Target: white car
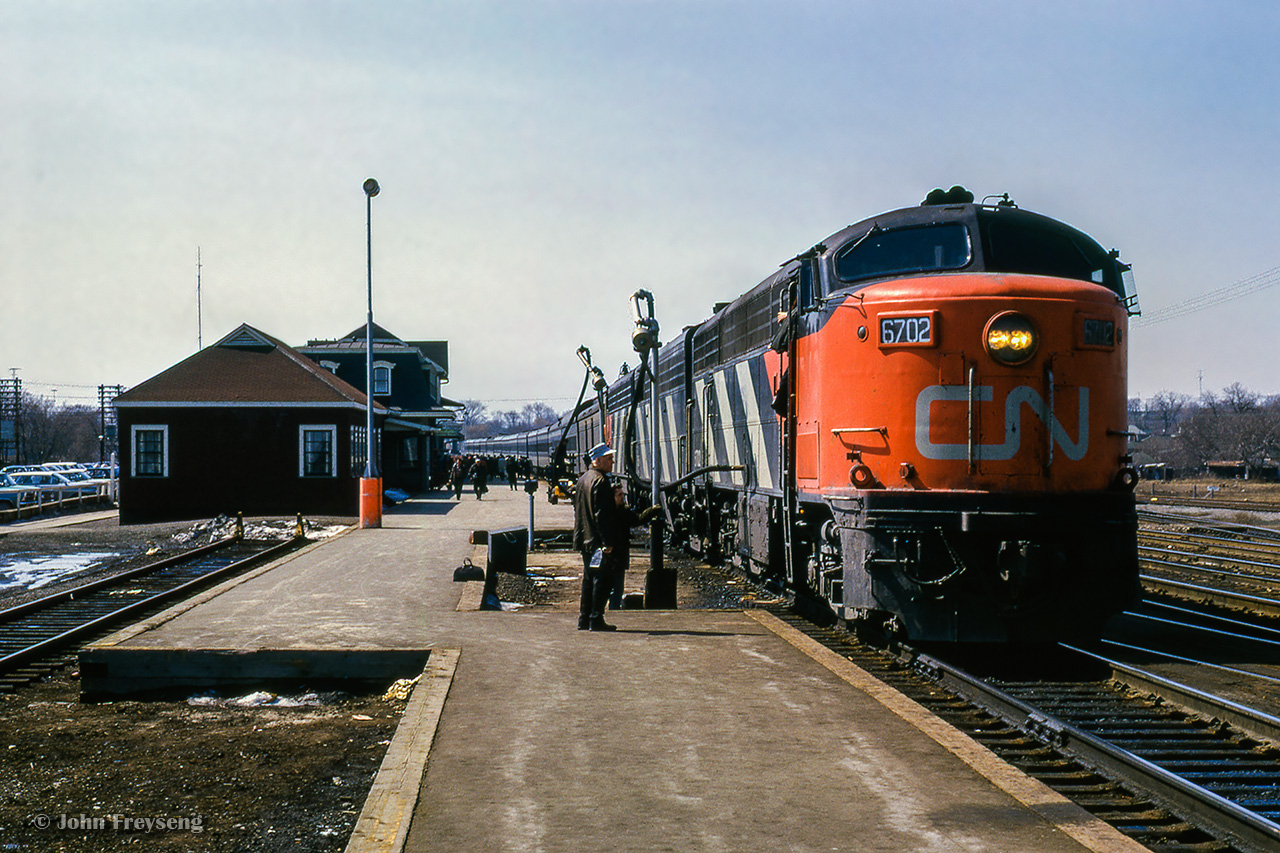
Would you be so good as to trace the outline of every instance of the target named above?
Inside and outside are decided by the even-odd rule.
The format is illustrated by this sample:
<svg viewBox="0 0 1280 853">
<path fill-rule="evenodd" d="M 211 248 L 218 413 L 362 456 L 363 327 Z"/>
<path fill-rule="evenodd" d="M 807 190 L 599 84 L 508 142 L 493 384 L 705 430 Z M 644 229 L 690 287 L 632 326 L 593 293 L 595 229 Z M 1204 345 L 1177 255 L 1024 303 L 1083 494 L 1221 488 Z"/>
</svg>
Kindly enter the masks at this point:
<svg viewBox="0 0 1280 853">
<path fill-rule="evenodd" d="M 47 491 L 59 491 L 76 495 L 91 494 L 97 494 L 99 485 L 97 481 L 88 480 L 87 475 L 81 480 L 73 480 L 68 472 L 44 471 L 13 472 L 7 475 L 15 485 L 40 488 Z"/>
</svg>

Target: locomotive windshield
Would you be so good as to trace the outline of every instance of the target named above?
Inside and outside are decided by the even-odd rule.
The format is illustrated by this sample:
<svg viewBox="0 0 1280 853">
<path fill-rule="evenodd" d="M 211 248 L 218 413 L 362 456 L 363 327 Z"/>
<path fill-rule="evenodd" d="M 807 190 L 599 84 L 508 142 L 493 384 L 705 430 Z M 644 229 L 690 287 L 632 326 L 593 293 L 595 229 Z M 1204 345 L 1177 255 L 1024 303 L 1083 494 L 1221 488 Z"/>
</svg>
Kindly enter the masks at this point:
<svg viewBox="0 0 1280 853">
<path fill-rule="evenodd" d="M 1121 296 L 1125 296 L 1116 262 L 1097 244 L 1083 235 L 1034 221 L 1002 220 L 996 217 L 980 217 L 984 235 L 984 251 L 985 267 L 988 271 L 1022 273 L 1060 277 L 1093 282 L 1107 287 Z"/>
<path fill-rule="evenodd" d="M 887 230 L 874 228 L 839 254 L 835 261 L 838 278 L 846 281 L 919 272 L 951 270 L 962 268 L 970 262 L 972 251 L 968 229 L 961 222 Z"/>
</svg>

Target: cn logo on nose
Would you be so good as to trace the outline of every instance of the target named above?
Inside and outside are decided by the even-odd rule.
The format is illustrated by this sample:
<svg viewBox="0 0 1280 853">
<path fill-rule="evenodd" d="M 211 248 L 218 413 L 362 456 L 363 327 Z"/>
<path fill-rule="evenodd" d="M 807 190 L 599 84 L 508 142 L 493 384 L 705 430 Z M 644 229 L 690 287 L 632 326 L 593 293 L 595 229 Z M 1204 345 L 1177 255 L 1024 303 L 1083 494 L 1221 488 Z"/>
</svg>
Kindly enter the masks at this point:
<svg viewBox="0 0 1280 853">
<path fill-rule="evenodd" d="M 1024 405 L 1044 423 L 1048 424 L 1052 438 L 1067 458 L 1076 461 L 1084 457 L 1088 449 L 1089 388 L 1079 387 L 1077 438 L 1073 440 L 1038 392 L 1029 386 L 1020 386 L 1011 390 L 1005 402 L 1005 425 L 1003 442 L 996 444 L 973 444 L 974 459 L 997 461 L 1010 460 L 1020 451 L 1022 436 L 1022 412 Z M 934 403 L 968 403 L 970 390 L 966 385 L 934 385 L 923 388 L 916 400 L 916 447 L 923 457 L 935 460 L 960 460 L 969 458 L 969 444 L 933 443 L 930 438 Z M 995 399 L 992 386 L 974 386 L 973 402 L 990 402 Z"/>
</svg>

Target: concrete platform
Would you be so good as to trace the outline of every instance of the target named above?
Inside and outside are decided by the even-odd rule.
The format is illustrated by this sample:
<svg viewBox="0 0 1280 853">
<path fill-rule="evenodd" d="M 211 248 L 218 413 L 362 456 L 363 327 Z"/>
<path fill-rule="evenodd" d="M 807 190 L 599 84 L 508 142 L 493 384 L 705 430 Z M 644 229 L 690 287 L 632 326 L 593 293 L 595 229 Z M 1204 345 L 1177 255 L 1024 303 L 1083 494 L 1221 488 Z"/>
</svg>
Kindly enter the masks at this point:
<svg viewBox="0 0 1280 853">
<path fill-rule="evenodd" d="M 195 650 L 247 657 L 282 651 L 348 653 L 431 650 L 431 656 L 347 850 L 468 851 L 722 850 L 727 851 L 1138 851 L 1145 850 L 1046 788 L 998 761 L 989 751 L 842 659 L 760 611 L 623 611 L 610 614 L 617 633 L 578 632 L 574 611 L 491 612 L 458 607 L 466 585 L 452 582 L 453 569 L 473 553 L 469 532 L 526 524 L 527 495 L 495 488 L 484 501 L 420 500 L 388 513 L 381 530 L 356 530 L 314 546 L 100 643 L 85 654 L 108 667 L 132 654 L 188 656 Z M 572 513 L 538 498 L 538 527 L 566 527 Z"/>
</svg>

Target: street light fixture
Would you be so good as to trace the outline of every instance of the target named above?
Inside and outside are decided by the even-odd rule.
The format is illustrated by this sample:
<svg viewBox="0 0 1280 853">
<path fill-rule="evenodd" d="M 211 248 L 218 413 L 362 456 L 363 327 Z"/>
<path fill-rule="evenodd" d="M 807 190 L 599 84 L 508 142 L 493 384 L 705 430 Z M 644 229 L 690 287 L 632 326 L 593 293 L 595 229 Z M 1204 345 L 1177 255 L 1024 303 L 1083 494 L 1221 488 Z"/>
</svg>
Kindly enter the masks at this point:
<svg viewBox="0 0 1280 853">
<path fill-rule="evenodd" d="M 377 180 L 371 177 L 364 182 L 363 189 L 366 195 L 367 249 L 367 284 L 366 362 L 366 463 L 360 487 L 360 528 L 381 527 L 382 515 L 382 490 L 374 450 L 373 377 L 373 322 L 371 200 L 381 191 Z"/>
</svg>

